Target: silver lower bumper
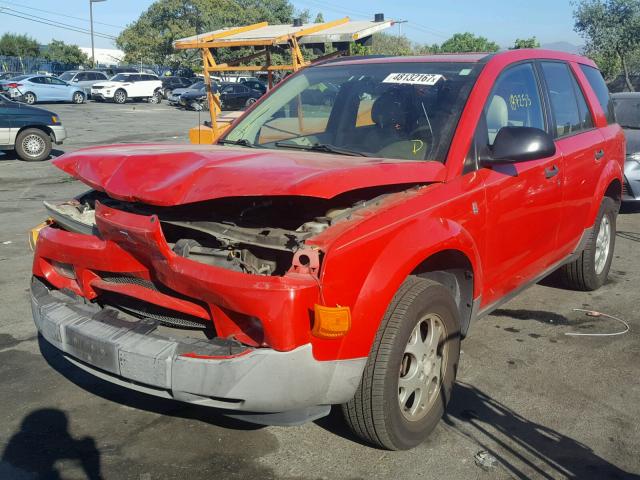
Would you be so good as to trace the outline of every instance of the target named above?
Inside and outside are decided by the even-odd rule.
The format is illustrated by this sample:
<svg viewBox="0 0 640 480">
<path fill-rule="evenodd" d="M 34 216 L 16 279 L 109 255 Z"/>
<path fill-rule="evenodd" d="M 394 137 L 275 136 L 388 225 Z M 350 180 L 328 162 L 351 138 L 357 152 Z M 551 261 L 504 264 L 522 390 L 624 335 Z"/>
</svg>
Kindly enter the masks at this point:
<svg viewBox="0 0 640 480">
<path fill-rule="evenodd" d="M 244 351 L 230 351 L 221 338 L 216 345 L 204 340 L 159 335 L 153 321 L 132 318 L 117 311 L 86 303 L 80 297 L 70 296 L 49 288 L 37 278 L 33 278 L 31 288 L 32 311 L 36 326 L 43 337 L 65 354 L 66 358 L 79 367 L 107 381 L 148 394 L 213 407 L 239 411 L 272 413 L 293 411 L 301 413 L 304 421 L 328 414 L 328 405 L 346 402 L 355 394 L 367 358 L 321 362 L 314 359 L 310 344 L 288 352 L 279 352 L 265 348 L 254 349 L 240 346 Z M 258 423 L 302 423 L 298 421 L 267 421 Z M 196 352 L 197 356 L 184 356 L 191 352 Z M 295 415 L 285 418 L 299 418 Z"/>
<path fill-rule="evenodd" d="M 640 162 L 635 160 L 627 159 L 624 166 L 624 180 L 625 184 L 623 188 L 623 194 L 622 201 L 640 201 Z"/>
<path fill-rule="evenodd" d="M 54 143 L 58 144 L 58 145 L 63 143 L 63 142 L 67 137 L 67 133 L 65 127 L 61 125 L 54 125 L 48 127 L 52 130 L 54 139 Z"/>
</svg>

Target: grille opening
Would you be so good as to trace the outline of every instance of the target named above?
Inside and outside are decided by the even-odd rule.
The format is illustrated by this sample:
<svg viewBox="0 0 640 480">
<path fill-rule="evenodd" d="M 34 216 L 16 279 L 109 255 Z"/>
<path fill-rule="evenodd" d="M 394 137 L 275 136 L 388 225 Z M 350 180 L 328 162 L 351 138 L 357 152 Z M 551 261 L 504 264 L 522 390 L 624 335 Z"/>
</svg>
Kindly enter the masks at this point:
<svg viewBox="0 0 640 480">
<path fill-rule="evenodd" d="M 123 311 L 139 318 L 147 318 L 155 320 L 164 325 L 176 328 L 189 329 L 204 330 L 208 338 L 214 337 L 215 333 L 213 322 L 208 321 L 173 310 L 169 309 L 134 298 L 112 292 L 102 292 L 96 300 L 102 306 L 109 306 Z"/>
</svg>

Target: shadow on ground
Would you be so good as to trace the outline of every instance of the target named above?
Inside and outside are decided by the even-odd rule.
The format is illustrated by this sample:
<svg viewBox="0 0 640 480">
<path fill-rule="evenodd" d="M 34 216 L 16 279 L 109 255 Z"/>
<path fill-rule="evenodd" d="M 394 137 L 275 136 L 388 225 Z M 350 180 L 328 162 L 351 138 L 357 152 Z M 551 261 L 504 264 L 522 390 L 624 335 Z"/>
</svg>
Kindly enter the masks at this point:
<svg viewBox="0 0 640 480">
<path fill-rule="evenodd" d="M 516 478 L 540 478 L 551 479 L 567 477 L 585 479 L 640 479 L 640 476 L 624 471 L 596 454 L 591 448 L 559 432 L 540 424 L 530 421 L 508 407 L 492 398 L 474 386 L 463 383 L 456 383 L 452 398 L 443 421 L 455 431 L 491 452 L 508 472 Z"/>
<path fill-rule="evenodd" d="M 28 414 L 23 420 L 19 431 L 11 437 L 2 455 L 2 462 L 0 466 L 0 478 L 8 479 L 33 478 L 33 474 L 39 479 L 56 479 L 63 478 L 59 473 L 55 465 L 59 460 L 68 459 L 78 461 L 86 477 L 91 480 L 98 480 L 103 478 L 101 474 L 100 456 L 93 438 L 89 437 L 74 439 L 68 431 L 68 419 L 65 413 L 57 409 L 39 409 Z"/>
</svg>

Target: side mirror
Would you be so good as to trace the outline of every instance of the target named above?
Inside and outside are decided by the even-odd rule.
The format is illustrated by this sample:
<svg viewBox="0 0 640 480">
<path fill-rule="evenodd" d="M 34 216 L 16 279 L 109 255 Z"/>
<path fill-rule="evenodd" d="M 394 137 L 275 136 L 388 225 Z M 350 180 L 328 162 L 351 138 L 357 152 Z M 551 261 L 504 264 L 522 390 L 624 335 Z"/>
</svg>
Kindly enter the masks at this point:
<svg viewBox="0 0 640 480">
<path fill-rule="evenodd" d="M 531 127 L 503 127 L 498 131 L 493 144 L 489 149 L 490 157 L 482 160 L 481 163 L 486 166 L 493 164 L 503 164 L 514 163 L 545 158 L 552 156 L 556 153 L 556 147 L 553 138 L 546 132 L 540 129 Z"/>
</svg>

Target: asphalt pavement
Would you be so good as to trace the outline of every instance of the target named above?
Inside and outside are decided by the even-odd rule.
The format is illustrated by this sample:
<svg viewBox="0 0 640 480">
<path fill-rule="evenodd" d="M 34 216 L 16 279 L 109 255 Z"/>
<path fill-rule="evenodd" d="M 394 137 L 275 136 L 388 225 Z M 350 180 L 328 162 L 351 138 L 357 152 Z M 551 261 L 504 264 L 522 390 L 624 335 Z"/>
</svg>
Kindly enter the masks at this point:
<svg viewBox="0 0 640 480">
<path fill-rule="evenodd" d="M 42 200 L 66 200 L 87 188 L 56 169 L 50 162 L 26 163 L 0 153 L 0 446 L 0 479 L 64 478 L 151 479 L 224 479 L 231 478 L 288 479 L 432 479 L 573 478 L 614 479 L 639 478 L 640 468 L 640 214 L 628 209 L 619 216 L 615 255 L 609 282 L 600 291 L 589 293 L 568 291 L 538 284 L 474 325 L 463 344 L 458 381 L 446 416 L 426 442 L 408 452 L 386 452 L 358 443 L 343 426 L 338 408 L 329 417 L 298 427 L 258 427 L 227 419 L 215 411 L 138 394 L 101 381 L 66 362 L 52 347 L 38 338 L 31 316 L 28 292 L 32 256 L 27 243 L 27 231 L 45 218 Z M 160 105 L 133 103 L 122 105 L 88 103 L 84 105 L 46 105 L 61 116 L 70 137 L 54 154 L 96 144 L 132 142 L 188 142 L 188 129 L 198 124 L 198 114 Z M 567 333 L 609 333 L 619 331 L 623 325 L 611 318 L 588 316 L 574 309 L 596 310 L 627 321 L 630 331 L 618 336 L 571 336 Z"/>
</svg>

